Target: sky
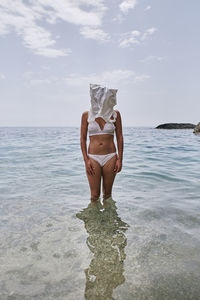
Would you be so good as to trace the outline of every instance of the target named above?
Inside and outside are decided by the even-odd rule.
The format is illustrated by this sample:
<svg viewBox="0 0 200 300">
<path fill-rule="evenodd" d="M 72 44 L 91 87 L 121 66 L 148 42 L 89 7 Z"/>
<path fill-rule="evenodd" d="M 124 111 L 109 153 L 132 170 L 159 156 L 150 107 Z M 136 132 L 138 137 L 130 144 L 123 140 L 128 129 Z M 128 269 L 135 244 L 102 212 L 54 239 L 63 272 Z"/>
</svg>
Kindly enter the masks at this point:
<svg viewBox="0 0 200 300">
<path fill-rule="evenodd" d="M 200 76 L 200 20 L 199 16 L 200 6 L 200 0 L 58 0 L 0 0 L 0 126 L 80 126 L 81 117 L 82 113 L 90 109 L 90 102 L 89 83 L 104 85 L 111 88 L 118 89 L 116 109 L 120 110 L 123 126 L 147 126 L 154 127 L 162 123 L 175 122 L 187 122 L 197 124 L 200 120 L 199 82 Z"/>
</svg>

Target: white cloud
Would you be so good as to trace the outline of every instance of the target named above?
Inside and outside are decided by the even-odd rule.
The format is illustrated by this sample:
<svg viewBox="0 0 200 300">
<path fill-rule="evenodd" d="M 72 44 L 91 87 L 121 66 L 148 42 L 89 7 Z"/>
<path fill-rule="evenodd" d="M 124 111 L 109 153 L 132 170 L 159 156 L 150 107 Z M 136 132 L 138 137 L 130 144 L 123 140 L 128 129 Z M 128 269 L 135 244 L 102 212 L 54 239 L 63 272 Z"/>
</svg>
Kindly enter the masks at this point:
<svg viewBox="0 0 200 300">
<path fill-rule="evenodd" d="M 153 27 L 148 29 L 147 29 L 141 38 L 142 42 L 143 41 L 149 36 L 154 34 L 157 30 L 157 28 Z"/>
<path fill-rule="evenodd" d="M 43 11 L 47 16 L 47 20 L 51 23 L 55 23 L 58 18 L 69 23 L 79 25 L 100 26 L 102 23 L 102 18 L 107 8 L 106 7 L 103 1 L 99 0 L 94 1 L 90 0 L 76 0 L 72 1 L 70 0 L 59 0 L 53 1 L 55 0 L 32 0 L 33 3 L 36 3 L 35 9 L 39 9 L 39 11 Z M 80 8 L 84 5 L 91 10 L 88 11 Z"/>
<path fill-rule="evenodd" d="M 130 9 L 134 9 L 137 4 L 137 0 L 124 0 L 119 6 L 121 11 L 126 14 L 127 14 Z"/>
<path fill-rule="evenodd" d="M 81 87 L 89 85 L 89 83 L 94 83 L 107 85 L 111 87 L 116 87 L 120 84 L 137 83 L 135 82 L 143 81 L 148 78 L 150 78 L 151 77 L 145 74 L 138 74 L 134 71 L 130 70 L 126 70 L 116 69 L 118 70 L 106 71 L 99 74 L 95 73 L 87 75 L 83 75 L 75 73 L 69 75 L 64 79 L 65 83 L 71 86 L 77 86 Z"/>
<path fill-rule="evenodd" d="M 161 62 L 166 59 L 164 58 L 166 57 L 152 56 L 147 56 L 149 57 L 144 58 L 146 59 L 138 60 L 143 63 L 149 62 L 154 60 L 155 61 Z"/>
<path fill-rule="evenodd" d="M 130 32 L 124 33 L 123 33 L 121 38 L 119 42 L 119 47 L 124 48 L 128 47 L 132 45 L 137 45 L 141 44 L 142 41 L 146 40 L 147 37 L 153 35 L 157 30 L 157 29 L 153 27 L 148 29 L 142 34 L 140 31 L 134 30 Z"/>
<path fill-rule="evenodd" d="M 139 31 L 135 30 L 128 33 L 123 34 L 123 37 L 126 37 L 122 39 L 119 45 L 122 48 L 128 47 L 129 45 L 134 44 L 140 44 L 140 43 L 139 39 L 138 39 L 141 34 Z"/>
<path fill-rule="evenodd" d="M 4 80 L 6 77 L 3 73 L 0 73 L 0 80 Z"/>
<path fill-rule="evenodd" d="M 28 79 L 32 77 L 33 74 L 34 76 L 34 72 L 30 71 L 25 72 L 23 73 L 23 77 L 26 79 Z"/>
<path fill-rule="evenodd" d="M 151 6 L 149 4 L 145 9 L 145 11 L 147 11 L 151 9 Z"/>
<path fill-rule="evenodd" d="M 151 78 L 151 76 L 144 74 L 140 75 L 135 76 L 134 81 L 135 83 L 140 82 L 142 82 L 147 79 Z"/>
<path fill-rule="evenodd" d="M 27 2 L 23 2 L 22 0 L 1 0 L 0 5 L 0 35 L 5 35 L 14 30 L 22 38 L 24 46 L 31 49 L 36 54 L 48 57 L 68 56 L 71 51 L 69 48 L 65 49 L 55 49 L 56 42 L 52 37 L 51 33 L 41 25 L 38 25 L 38 21 L 44 21 L 54 24 L 59 20 L 80 26 L 93 26 L 97 27 L 102 25 L 102 19 L 107 8 L 106 7 L 103 0 L 55 0 L 57 1 L 49 0 L 31 0 Z M 100 37 L 102 39 L 107 37 L 107 34 L 100 29 L 95 29 L 99 31 Z M 92 31 L 95 36 L 95 30 L 90 28 L 90 34 L 92 35 Z M 88 7 L 86 9 L 80 8 L 82 6 Z M 83 36 L 87 37 L 88 33 Z M 83 31 L 87 30 L 83 27 Z"/>
<path fill-rule="evenodd" d="M 117 22 L 120 24 L 125 20 L 123 19 L 125 19 L 123 15 L 119 13 L 119 14 L 112 18 L 112 21 Z"/>
<path fill-rule="evenodd" d="M 52 38 L 50 32 L 40 26 L 36 25 L 36 19 L 41 19 L 40 15 L 27 6 L 23 4 L 23 2 L 19 0 L 12 1 L 8 0 L 6 1 L 2 0 L 0 6 L 0 17 L 1 21 L 0 34 L 5 34 L 9 33 L 13 28 L 17 34 L 22 37 L 24 46 L 31 49 L 35 54 L 37 54 L 49 57 L 65 56 L 71 53 L 69 49 L 59 49 L 52 48 L 56 42 Z"/>
<path fill-rule="evenodd" d="M 44 65 L 41 70 L 42 71 L 36 72 L 28 71 L 23 73 L 22 77 L 23 83 L 24 85 L 29 87 L 41 85 L 50 85 L 59 83 L 62 79 L 58 77 L 54 76 L 48 76 L 46 72 L 44 71 L 49 71 L 49 69 L 44 68 Z"/>
<path fill-rule="evenodd" d="M 45 48 L 42 48 L 38 49 L 35 53 L 39 55 L 45 56 L 51 58 L 55 58 L 59 56 L 66 56 L 70 54 L 71 52 L 71 50 L 69 49 L 64 49 L 66 50 L 61 49 L 57 49 Z"/>
<path fill-rule="evenodd" d="M 90 26 L 84 26 L 86 27 L 82 27 L 80 31 L 81 35 L 82 35 L 86 38 L 89 39 L 93 39 L 99 41 L 108 41 L 110 38 L 109 34 L 104 32 L 102 29 L 89 27 Z"/>
<path fill-rule="evenodd" d="M 52 76 L 48 77 L 42 72 L 35 73 L 31 72 L 25 72 L 23 75 L 23 81 L 25 85 L 30 86 L 47 85 L 60 84 L 65 86 L 67 85 L 73 87 L 77 87 L 83 89 L 89 86 L 90 83 L 95 83 L 109 86 L 114 88 L 122 85 L 133 84 L 143 81 L 151 77 L 146 74 L 139 74 L 132 70 L 128 70 L 114 69 L 114 70 L 102 72 L 103 73 L 94 73 L 88 74 L 72 73 L 64 77 Z"/>
</svg>

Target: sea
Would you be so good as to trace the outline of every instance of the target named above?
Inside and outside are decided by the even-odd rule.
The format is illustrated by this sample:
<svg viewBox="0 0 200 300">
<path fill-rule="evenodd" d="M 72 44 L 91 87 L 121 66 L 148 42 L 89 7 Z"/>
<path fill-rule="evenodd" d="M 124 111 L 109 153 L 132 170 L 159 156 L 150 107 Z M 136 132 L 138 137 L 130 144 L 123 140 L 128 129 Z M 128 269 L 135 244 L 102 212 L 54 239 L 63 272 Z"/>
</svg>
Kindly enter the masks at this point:
<svg viewBox="0 0 200 300">
<path fill-rule="evenodd" d="M 97 203 L 91 203 L 89 188 L 80 146 L 80 127 L 0 127 L 0 300 L 27 300 L 31 299 L 44 300 L 159 300 L 200 300 L 200 135 L 193 134 L 193 130 L 159 130 L 152 127 L 123 127 L 124 153 L 122 170 L 116 176 L 111 196 L 104 205 L 101 197 Z"/>
</svg>

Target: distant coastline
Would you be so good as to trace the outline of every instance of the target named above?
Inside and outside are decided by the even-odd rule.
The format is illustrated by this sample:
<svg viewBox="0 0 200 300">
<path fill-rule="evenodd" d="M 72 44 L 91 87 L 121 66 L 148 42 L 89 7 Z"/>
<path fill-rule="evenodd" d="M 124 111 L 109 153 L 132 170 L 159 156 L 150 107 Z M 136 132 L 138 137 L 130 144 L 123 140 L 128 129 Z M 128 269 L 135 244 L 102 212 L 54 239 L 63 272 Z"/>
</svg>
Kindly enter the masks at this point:
<svg viewBox="0 0 200 300">
<path fill-rule="evenodd" d="M 197 126 L 195 124 L 189 123 L 163 123 L 165 124 L 161 124 L 154 128 L 157 129 L 193 129 Z"/>
</svg>

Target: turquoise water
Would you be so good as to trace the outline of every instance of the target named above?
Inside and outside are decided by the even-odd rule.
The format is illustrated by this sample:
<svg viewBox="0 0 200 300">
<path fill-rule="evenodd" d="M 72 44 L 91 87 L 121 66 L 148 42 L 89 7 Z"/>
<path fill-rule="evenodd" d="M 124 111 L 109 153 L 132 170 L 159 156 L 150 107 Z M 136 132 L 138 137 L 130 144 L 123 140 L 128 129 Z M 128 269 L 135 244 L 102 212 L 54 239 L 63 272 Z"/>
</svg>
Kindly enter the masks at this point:
<svg viewBox="0 0 200 300">
<path fill-rule="evenodd" d="M 91 205 L 88 185 L 79 144 L 79 128 L 27 128 L 19 127 L 11 128 L 1 127 L 0 132 L 0 286 L 0 299 L 70 299 L 107 300 L 111 299 L 128 300 L 174 300 L 198 300 L 200 292 L 200 136 L 192 134 L 192 130 L 158 130 L 151 128 L 124 128 L 124 156 L 123 169 L 116 177 L 113 189 L 113 195 L 104 207 L 100 201 L 97 205 Z"/>
</svg>

